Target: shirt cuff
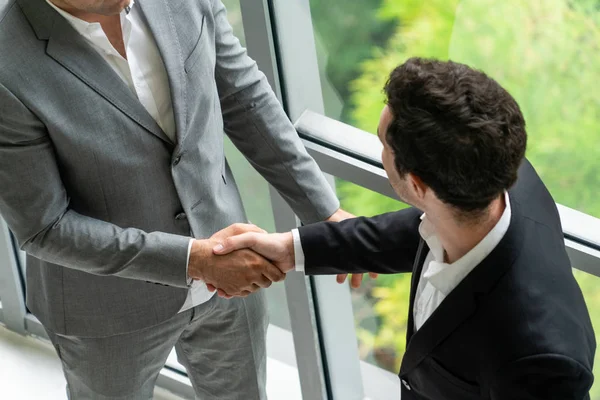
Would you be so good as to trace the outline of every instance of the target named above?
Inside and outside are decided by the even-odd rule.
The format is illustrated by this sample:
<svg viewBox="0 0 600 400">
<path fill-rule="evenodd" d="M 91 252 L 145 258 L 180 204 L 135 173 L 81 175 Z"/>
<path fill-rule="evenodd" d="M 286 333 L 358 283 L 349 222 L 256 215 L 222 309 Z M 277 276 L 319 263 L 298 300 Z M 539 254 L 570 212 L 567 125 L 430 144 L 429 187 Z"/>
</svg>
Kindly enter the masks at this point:
<svg viewBox="0 0 600 400">
<path fill-rule="evenodd" d="M 293 229 L 292 232 L 294 248 L 295 267 L 295 271 L 305 272 L 305 260 L 304 253 L 302 247 L 300 236 L 298 229 Z"/>
<path fill-rule="evenodd" d="M 191 251 L 194 240 L 195 239 L 190 239 L 188 247 L 187 258 L 186 270 L 187 282 L 188 286 L 191 286 L 193 282 L 193 279 L 189 277 L 188 271 L 190 259 Z"/>
</svg>

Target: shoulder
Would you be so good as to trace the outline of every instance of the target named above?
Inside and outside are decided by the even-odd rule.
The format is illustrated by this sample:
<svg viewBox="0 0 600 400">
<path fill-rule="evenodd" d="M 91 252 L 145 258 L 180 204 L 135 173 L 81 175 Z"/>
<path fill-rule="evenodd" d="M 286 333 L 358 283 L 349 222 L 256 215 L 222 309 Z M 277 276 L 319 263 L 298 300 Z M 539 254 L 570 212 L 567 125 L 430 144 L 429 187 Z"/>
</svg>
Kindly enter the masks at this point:
<svg viewBox="0 0 600 400">
<path fill-rule="evenodd" d="M 497 352 L 497 360 L 515 359 L 540 354 L 562 354 L 577 360 L 586 360 L 595 348 L 595 336 L 585 301 L 572 271 L 570 263 L 565 251 L 547 251 L 542 248 L 532 250 L 538 242 L 545 243 L 550 247 L 561 246 L 553 244 L 554 236 L 551 229 L 530 221 L 531 225 L 537 225 L 526 238 L 521 253 L 515 263 L 501 279 L 491 292 L 481 298 L 479 320 L 484 322 L 479 325 L 481 337 L 489 338 L 494 341 L 487 344 Z"/>
<path fill-rule="evenodd" d="M 509 191 L 509 196 L 512 202 L 516 202 L 519 209 L 523 216 L 544 225 L 553 230 L 562 234 L 562 230 L 559 213 L 553 198 L 532 164 L 526 159 L 524 159 L 518 171 L 518 178 L 515 184 Z"/>
<path fill-rule="evenodd" d="M 18 3 L 14 0 L 0 0 L 0 83 L 9 88 L 14 85 L 21 84 L 26 80 L 29 75 L 30 67 L 34 67 L 38 64 L 32 58 L 39 62 L 39 54 L 44 54 L 45 50 L 45 42 L 38 39 L 33 29 L 21 9 Z"/>
<path fill-rule="evenodd" d="M 16 0 L 0 0 L 0 25 L 8 13 L 15 5 L 16 4 Z"/>
</svg>

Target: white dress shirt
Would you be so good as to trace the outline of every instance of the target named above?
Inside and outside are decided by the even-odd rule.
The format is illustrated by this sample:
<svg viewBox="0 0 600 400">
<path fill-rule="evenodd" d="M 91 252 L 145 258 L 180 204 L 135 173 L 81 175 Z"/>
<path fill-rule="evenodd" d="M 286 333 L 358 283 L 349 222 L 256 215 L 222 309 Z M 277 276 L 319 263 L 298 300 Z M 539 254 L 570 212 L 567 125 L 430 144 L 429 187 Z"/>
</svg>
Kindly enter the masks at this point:
<svg viewBox="0 0 600 400">
<path fill-rule="evenodd" d="M 50 0 L 45 1 L 67 20 L 78 33 L 96 50 L 136 96 L 145 108 L 172 141 L 176 143 L 176 129 L 173 106 L 167 72 L 157 45 L 152 34 L 135 4 L 132 0 L 129 7 L 121 13 L 120 18 L 127 58 L 125 58 L 113 47 L 99 23 L 92 23 L 82 20 L 55 6 Z M 215 294 L 209 292 L 205 284 L 199 281 L 193 281 L 185 302 L 180 312 L 192 308 L 209 300 Z M 193 240 L 191 239 L 188 248 L 188 265 Z"/>
<path fill-rule="evenodd" d="M 474 268 L 478 265 L 490 254 L 503 238 L 509 228 L 511 216 L 511 208 L 508 193 L 505 193 L 505 199 L 506 207 L 500 219 L 491 231 L 472 249 L 458 260 L 451 264 L 444 263 L 444 250 L 432 224 L 427 220 L 426 213 L 421 216 L 422 221 L 419 227 L 419 233 L 429 247 L 429 252 L 424 263 L 416 293 L 413 312 L 415 331 L 419 330 L 442 302 Z"/>
<path fill-rule="evenodd" d="M 461 258 L 452 264 L 444 263 L 444 250 L 432 224 L 428 220 L 425 213 L 421 217 L 421 223 L 419 227 L 419 233 L 428 246 L 429 250 L 422 269 L 421 276 L 415 297 L 415 302 L 413 312 L 415 331 L 421 328 L 426 321 L 449 294 L 466 276 L 490 254 L 502 239 L 506 233 L 510 224 L 511 214 L 511 208 L 508 193 L 505 193 L 505 199 L 506 207 L 500 219 L 491 231 L 471 250 Z M 292 230 L 295 256 L 295 271 L 304 271 L 305 259 L 298 230 Z"/>
</svg>

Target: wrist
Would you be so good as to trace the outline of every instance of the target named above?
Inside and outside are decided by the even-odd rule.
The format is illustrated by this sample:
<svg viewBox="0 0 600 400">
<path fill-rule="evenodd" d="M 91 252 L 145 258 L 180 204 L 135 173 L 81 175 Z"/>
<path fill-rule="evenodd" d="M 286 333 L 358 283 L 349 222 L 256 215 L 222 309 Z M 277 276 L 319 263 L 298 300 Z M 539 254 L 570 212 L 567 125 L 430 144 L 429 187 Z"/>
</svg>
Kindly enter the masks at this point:
<svg viewBox="0 0 600 400">
<path fill-rule="evenodd" d="M 212 248 L 214 245 L 208 238 L 203 240 L 194 240 L 191 248 L 188 269 L 188 276 L 193 279 L 198 280 L 205 280 L 205 271 L 209 263 L 209 261 L 212 256 Z"/>
<path fill-rule="evenodd" d="M 328 222 L 339 222 L 348 219 L 354 218 L 356 217 L 352 214 L 351 214 L 340 208 L 332 215 L 328 218 L 325 220 Z"/>
<path fill-rule="evenodd" d="M 287 255 L 286 257 L 287 261 L 285 264 L 287 270 L 282 272 L 286 273 L 295 269 L 295 252 L 294 239 L 292 231 L 281 234 L 282 241 L 285 251 Z"/>
</svg>

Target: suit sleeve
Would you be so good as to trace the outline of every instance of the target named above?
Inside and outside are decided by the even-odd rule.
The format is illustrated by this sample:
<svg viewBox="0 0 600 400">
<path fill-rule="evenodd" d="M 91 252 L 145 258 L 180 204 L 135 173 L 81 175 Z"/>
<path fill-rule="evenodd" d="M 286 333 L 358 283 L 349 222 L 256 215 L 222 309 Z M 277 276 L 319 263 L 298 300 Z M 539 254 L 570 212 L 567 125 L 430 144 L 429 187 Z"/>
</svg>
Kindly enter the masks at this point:
<svg viewBox="0 0 600 400">
<path fill-rule="evenodd" d="M 491 385 L 490 400 L 589 400 L 589 391 L 593 382 L 593 375 L 591 370 L 572 358 L 555 354 L 543 354 L 523 358 L 509 364 L 498 371 Z"/>
<path fill-rule="evenodd" d="M 361 217 L 347 220 L 337 223 L 323 222 L 299 228 L 300 239 L 305 259 L 305 273 L 309 275 L 315 275 L 374 272 L 384 274 L 411 272 L 420 239 L 418 228 L 422 211 L 412 208 L 396 212 L 385 214 L 370 218 Z"/>
<path fill-rule="evenodd" d="M 158 232 L 147 233 L 137 229 L 123 229 L 115 225 L 79 214 L 69 208 L 69 199 L 61 179 L 60 171 L 52 142 L 43 123 L 0 83 L 0 188 L 0 213 L 15 236 L 21 248 L 29 254 L 44 261 L 98 275 L 109 275 L 153 282 L 174 286 L 187 287 L 187 255 L 190 238 Z"/>
<path fill-rule="evenodd" d="M 324 220 L 333 214 L 339 207 L 339 202 L 315 162 L 308 154 L 291 123 L 264 76 L 233 34 L 226 17 L 226 11 L 221 0 L 212 0 L 216 31 L 215 35 L 216 61 L 215 72 L 226 134 L 260 174 L 273 185 L 304 223 L 310 223 Z"/>
</svg>

